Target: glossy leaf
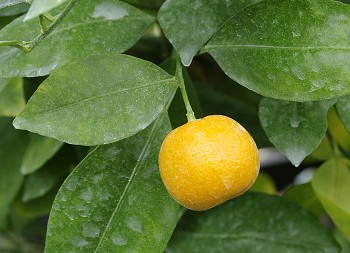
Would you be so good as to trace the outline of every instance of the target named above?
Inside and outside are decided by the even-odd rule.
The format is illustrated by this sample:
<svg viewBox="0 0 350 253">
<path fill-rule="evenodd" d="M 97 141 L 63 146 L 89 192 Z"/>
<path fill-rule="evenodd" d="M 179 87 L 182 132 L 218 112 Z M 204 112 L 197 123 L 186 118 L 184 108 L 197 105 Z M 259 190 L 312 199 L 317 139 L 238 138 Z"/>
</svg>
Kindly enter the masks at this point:
<svg viewBox="0 0 350 253">
<path fill-rule="evenodd" d="M 49 138 L 35 134 L 31 134 L 29 143 L 27 147 L 21 167 L 22 174 L 29 174 L 37 170 L 55 154 L 60 148 L 63 144 L 63 142 L 58 141 L 54 139 Z"/>
<path fill-rule="evenodd" d="M 18 131 L 13 128 L 11 124 L 12 118 L 0 118 L 0 162 L 1 160 L 0 169 L 0 230 L 5 228 L 6 224 L 5 220 L 9 207 L 9 205 L 17 193 L 20 188 L 23 178 L 20 172 L 21 159 L 22 159 L 27 143 L 27 134 L 22 131 Z"/>
<path fill-rule="evenodd" d="M 28 0 L 0 0 L 0 9 L 7 7 L 12 6 L 23 3 L 28 3 Z"/>
<path fill-rule="evenodd" d="M 217 1 L 189 0 L 185 1 L 173 0 L 167 0 L 162 6 L 158 13 L 158 18 L 161 26 L 166 36 L 170 41 L 178 52 L 184 65 L 189 66 L 193 58 L 204 44 L 219 30 L 220 26 L 232 16 L 236 14 L 248 6 L 261 1 L 262 0 L 243 0 L 237 1 L 233 0 L 223 1 Z"/>
<path fill-rule="evenodd" d="M 66 65 L 55 72 L 43 82 L 29 101 L 26 107 L 14 121 L 15 127 L 28 130 L 34 132 L 70 143 L 90 146 L 111 143 L 130 136 L 147 127 L 171 101 L 176 90 L 177 84 L 174 77 L 170 75 L 154 64 L 126 55 L 99 55 L 90 57 L 81 61 Z"/>
<path fill-rule="evenodd" d="M 18 115 L 18 114 L 25 106 L 25 102 L 23 88 L 23 82 L 22 78 L 12 78 L 14 79 L 7 80 L 7 85 L 6 83 L 5 87 L 1 88 L 2 84 L 0 84 L 0 116 L 14 117 Z"/>
<path fill-rule="evenodd" d="M 350 181 L 350 162 L 345 159 L 335 159 L 325 162 L 316 172 L 312 181 L 312 186 L 317 196 L 323 205 L 325 209 L 339 229 L 343 232 L 346 237 L 350 240 L 350 188 L 349 189 Z"/>
<path fill-rule="evenodd" d="M 268 194 L 276 194 L 277 192 L 276 186 L 272 178 L 266 173 L 262 171 L 260 171 L 258 177 L 251 188 L 250 187 L 250 191 L 263 193 Z"/>
<path fill-rule="evenodd" d="M 328 130 L 333 140 L 345 151 L 349 154 L 350 154 L 350 134 L 346 129 L 344 125 L 340 119 L 339 118 L 335 109 L 331 108 L 327 116 L 328 122 Z"/>
<path fill-rule="evenodd" d="M 336 104 L 336 109 L 340 119 L 349 133 L 350 133 L 350 96 L 347 96 L 339 98 Z"/>
<path fill-rule="evenodd" d="M 258 108 L 254 106 L 249 102 L 245 100 L 239 100 L 226 94 L 213 89 L 211 89 L 204 87 L 199 87 L 198 92 L 199 96 L 202 107 L 205 114 L 206 115 L 220 114 L 228 116 L 234 119 L 240 123 L 252 136 L 257 144 L 259 148 L 272 146 L 267 138 L 261 125 L 259 121 L 258 112 Z"/>
<path fill-rule="evenodd" d="M 0 78 L 0 92 L 6 87 L 9 81 L 9 79 L 4 78 Z"/>
<path fill-rule="evenodd" d="M 0 17 L 6 17 L 10 19 L 9 21 L 11 21 L 16 18 L 14 15 L 18 15 L 26 12 L 27 11 L 28 11 L 30 5 L 26 3 L 20 3 L 16 5 L 11 5 L 7 7 L 1 8 L 0 9 Z M 1 29 L 3 27 L 2 23 L 1 25 Z M 11 22 L 7 22 L 5 23 L 9 23 Z"/>
<path fill-rule="evenodd" d="M 327 130 L 327 114 L 328 110 L 334 103 L 334 101 L 330 100 L 315 102 L 303 102 L 305 103 L 286 101 L 266 98 L 261 101 L 259 111 L 259 115 L 261 124 L 264 129 L 267 136 L 279 151 L 286 155 L 289 160 L 297 167 L 302 162 L 304 158 L 317 148 L 320 144 Z"/>
<path fill-rule="evenodd" d="M 26 202 L 22 201 L 20 197 L 17 197 L 14 201 L 12 205 L 12 210 L 16 215 L 27 218 L 34 218 L 46 216 L 50 213 L 53 202 L 58 190 L 58 187 L 56 186 L 43 196 L 41 197 L 36 198 Z"/>
<path fill-rule="evenodd" d="M 333 158 L 335 154 L 333 149 L 332 144 L 330 140 L 329 135 L 325 135 L 319 146 L 310 154 L 311 158 L 312 158 L 323 161 Z"/>
<path fill-rule="evenodd" d="M 319 218 L 325 211 L 322 205 L 315 194 L 311 185 L 311 183 L 307 183 L 299 185 L 294 185 L 283 194 L 283 198 L 287 199 L 296 203 L 302 206 L 307 209 L 317 217 Z"/>
<path fill-rule="evenodd" d="M 133 46 L 136 42 L 153 22 L 154 18 L 125 3 L 115 0 L 87 0 L 83 1 L 78 1 L 59 26 L 47 37 L 41 42 L 29 53 L 25 53 L 16 48 L 4 47 L 0 47 L 0 76 L 41 76 L 49 74 L 56 68 L 70 61 L 97 54 L 106 54 L 123 52 Z M 0 40 L 30 40 L 36 37 L 40 32 L 36 18 L 25 23 L 22 16 L 11 23 L 0 31 Z"/>
<path fill-rule="evenodd" d="M 198 253 L 241 252 L 250 253 L 262 252 L 279 253 L 283 252 L 298 253 L 322 253 L 340 252 L 337 244 L 329 232 L 319 223 L 317 219 L 305 210 L 294 204 L 279 197 L 254 193 L 248 193 L 243 196 L 237 198 L 217 207 L 205 212 L 195 212 L 187 211 L 177 227 L 169 244 L 169 249 L 165 252 L 178 253 Z"/>
<path fill-rule="evenodd" d="M 350 253 L 350 241 L 337 229 L 336 228 L 333 232 L 334 237 L 336 238 L 341 247 L 341 249 L 340 253 Z"/>
<path fill-rule="evenodd" d="M 176 225 L 181 208 L 168 194 L 160 178 L 157 162 L 160 146 L 167 133 L 172 129 L 167 115 L 163 114 L 153 124 L 143 131 L 125 140 L 108 145 L 99 146 L 83 160 L 66 180 L 57 195 L 50 215 L 46 243 L 46 252 L 128 252 L 132 251 L 162 253 Z"/>
<path fill-rule="evenodd" d="M 34 18 L 59 6 L 65 2 L 69 1 L 67 0 L 34 0 L 24 19 L 24 21 L 26 21 Z"/>
<path fill-rule="evenodd" d="M 140 9 L 151 10 L 155 10 L 159 9 L 159 8 L 162 4 L 164 0 L 121 0 L 123 1 L 133 5 L 138 8 Z"/>
<path fill-rule="evenodd" d="M 350 6 L 335 1 L 321 0 L 267 0 L 251 6 L 238 13 L 225 23 L 205 47 L 205 51 L 210 53 L 229 77 L 248 88 L 267 97 L 297 101 L 319 100 L 337 97 L 350 93 L 350 70 L 343 67 L 350 64 L 350 44 L 349 40 L 350 32 Z"/>
<path fill-rule="evenodd" d="M 45 166 L 41 169 L 32 174 L 27 177 L 24 183 L 22 201 L 27 202 L 33 199 L 35 199 L 43 196 L 51 190 L 59 181 L 63 181 L 64 177 L 67 173 L 67 168 L 66 168 L 56 161 L 55 163 L 51 163 Z"/>
</svg>

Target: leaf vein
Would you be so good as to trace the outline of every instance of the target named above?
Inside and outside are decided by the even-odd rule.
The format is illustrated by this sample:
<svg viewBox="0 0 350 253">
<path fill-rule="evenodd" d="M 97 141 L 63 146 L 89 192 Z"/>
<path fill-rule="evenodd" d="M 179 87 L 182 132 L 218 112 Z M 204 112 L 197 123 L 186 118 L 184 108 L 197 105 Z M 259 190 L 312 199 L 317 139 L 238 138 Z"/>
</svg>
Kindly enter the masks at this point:
<svg viewBox="0 0 350 253">
<path fill-rule="evenodd" d="M 160 115 L 156 120 L 153 126 L 144 146 L 142 150 L 135 166 L 133 170 L 121 196 L 109 220 L 96 248 L 94 252 L 94 253 L 98 252 L 98 251 L 102 244 L 103 239 L 106 237 L 106 234 L 111 225 L 114 218 L 118 212 L 121 208 L 121 205 L 125 196 L 126 195 L 135 176 L 140 167 L 141 162 L 142 163 L 146 156 L 144 155 L 146 154 L 149 147 L 157 129 L 158 128 L 161 121 L 162 115 Z"/>
<path fill-rule="evenodd" d="M 289 246 L 295 246 L 305 248 L 316 248 L 318 249 L 333 248 L 329 245 L 320 245 L 312 244 L 305 242 L 302 243 L 304 244 L 300 244 L 289 241 L 287 241 L 291 239 L 283 238 L 278 238 L 278 240 L 271 238 L 255 233 L 240 233 L 232 234 L 222 233 L 210 234 L 195 232 L 191 232 L 191 233 L 183 231 L 176 232 L 176 234 L 182 235 L 188 237 L 194 237 L 206 239 L 208 238 L 221 239 L 227 239 L 225 238 L 234 239 L 245 239 L 258 240 L 265 241 L 271 243 L 271 242 Z"/>
<path fill-rule="evenodd" d="M 140 89 L 147 88 L 147 87 L 168 82 L 173 81 L 176 79 L 174 78 L 168 78 L 170 79 L 166 79 L 159 81 L 153 82 L 143 85 L 130 88 L 127 88 L 118 90 L 111 92 L 106 93 L 98 95 L 98 96 L 89 97 L 85 99 L 73 102 L 66 105 L 55 108 L 51 110 L 41 112 L 37 114 L 35 114 L 36 116 L 41 115 L 41 116 L 46 114 L 58 111 L 63 110 L 67 108 L 71 107 L 98 99 L 108 96 L 123 92 Z"/>
<path fill-rule="evenodd" d="M 233 48 L 234 49 L 274 49 L 293 50 L 305 50 L 303 51 L 312 50 L 350 50 L 350 45 L 349 47 L 345 47 L 325 46 L 310 46 L 306 47 L 286 46 L 278 46 L 260 45 L 209 45 L 205 46 L 206 51 L 208 49 Z"/>
<path fill-rule="evenodd" d="M 95 20 L 86 22 L 73 25 L 69 26 L 59 29 L 56 30 L 51 33 L 51 35 L 54 34 L 64 32 L 64 31 L 73 29 L 82 26 L 86 26 L 84 25 L 90 26 L 91 24 L 100 23 L 104 23 L 102 22 L 108 23 L 110 21 L 117 21 L 131 19 L 139 19 L 141 20 L 146 19 L 150 19 L 152 18 L 140 17 L 124 17 L 126 18 L 111 20 Z"/>
</svg>

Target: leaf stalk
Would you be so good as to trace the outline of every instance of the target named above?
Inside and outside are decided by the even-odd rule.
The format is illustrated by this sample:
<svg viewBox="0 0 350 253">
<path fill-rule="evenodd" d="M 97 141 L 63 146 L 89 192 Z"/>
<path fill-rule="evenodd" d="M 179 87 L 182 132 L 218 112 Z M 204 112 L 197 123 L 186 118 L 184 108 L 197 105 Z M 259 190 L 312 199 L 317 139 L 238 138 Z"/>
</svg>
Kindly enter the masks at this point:
<svg viewBox="0 0 350 253">
<path fill-rule="evenodd" d="M 37 37 L 30 41 L 3 41 L 3 43 L 2 44 L 0 40 L 0 46 L 10 46 L 15 47 L 19 49 L 24 52 L 28 53 L 29 52 L 42 41 L 50 34 L 54 31 L 54 29 L 58 26 L 73 7 L 77 1 L 78 0 L 71 0 L 57 18 L 53 17 L 49 14 L 44 14 L 39 16 L 39 18 L 41 29 L 41 34 L 37 36 Z M 53 22 L 49 25 L 44 24 L 44 18 L 45 18 Z"/>
<path fill-rule="evenodd" d="M 186 109 L 187 113 L 186 114 L 188 122 L 190 122 L 196 120 L 195 116 L 188 97 L 184 81 L 182 70 L 182 66 L 180 58 L 179 58 L 177 54 L 176 59 L 176 71 L 175 76 L 178 81 L 181 92 Z"/>
</svg>

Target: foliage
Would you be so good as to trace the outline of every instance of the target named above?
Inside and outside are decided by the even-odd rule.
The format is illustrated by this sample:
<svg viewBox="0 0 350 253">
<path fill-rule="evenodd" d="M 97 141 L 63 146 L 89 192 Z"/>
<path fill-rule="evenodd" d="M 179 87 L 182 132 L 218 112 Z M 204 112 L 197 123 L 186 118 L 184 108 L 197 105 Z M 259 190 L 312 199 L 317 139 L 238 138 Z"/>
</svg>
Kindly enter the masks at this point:
<svg viewBox="0 0 350 253">
<path fill-rule="evenodd" d="M 349 252 L 350 230 L 350 101 L 350 10 L 349 1 L 321 0 L 223 0 L 214 1 L 194 0 L 123 0 L 0 0 L 0 252 L 7 252 L 204 252 Z M 187 211 L 172 199 L 166 191 L 158 173 L 158 154 L 162 141 L 171 129 L 185 123 L 190 103 L 181 97 L 186 91 L 197 118 L 212 114 L 228 115 L 241 123 L 253 136 L 259 148 L 276 148 L 305 174 L 311 166 L 315 176 L 306 184 L 279 187 L 276 191 L 280 178 L 269 175 L 267 167 L 262 167 L 262 172 L 251 192 L 204 212 Z"/>
</svg>

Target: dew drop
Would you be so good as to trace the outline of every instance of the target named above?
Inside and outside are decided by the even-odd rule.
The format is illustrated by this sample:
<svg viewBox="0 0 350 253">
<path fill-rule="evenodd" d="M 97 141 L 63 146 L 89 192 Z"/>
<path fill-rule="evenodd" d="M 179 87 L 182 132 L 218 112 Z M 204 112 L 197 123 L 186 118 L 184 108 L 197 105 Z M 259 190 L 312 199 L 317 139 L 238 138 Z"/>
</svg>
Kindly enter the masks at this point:
<svg viewBox="0 0 350 253">
<path fill-rule="evenodd" d="M 120 6 L 118 6 L 109 2 L 105 2 L 100 4 L 95 5 L 95 8 L 92 14 L 91 13 L 91 17 L 96 18 L 102 17 L 108 20 L 117 20 L 122 18 L 128 15 L 128 11 L 123 8 Z"/>
<path fill-rule="evenodd" d="M 137 197 L 136 195 L 130 195 L 128 198 L 128 204 L 130 205 L 134 205 L 132 204 L 136 201 Z"/>
<path fill-rule="evenodd" d="M 76 238 L 72 241 L 71 242 L 72 245 L 77 247 L 82 248 L 88 244 L 88 241 L 87 241 L 83 238 L 78 237 Z"/>
<path fill-rule="evenodd" d="M 122 237 L 119 233 L 113 233 L 111 237 L 111 239 L 114 245 L 121 246 L 122 246 L 126 245 L 128 241 L 127 239 Z"/>
<path fill-rule="evenodd" d="M 78 181 L 78 178 L 77 177 L 73 177 L 69 179 L 65 185 L 65 188 L 71 191 L 74 191 L 76 189 Z"/>
<path fill-rule="evenodd" d="M 86 223 L 83 227 L 83 230 L 82 235 L 86 237 L 95 238 L 99 235 L 100 231 L 100 229 L 94 224 L 90 223 Z"/>
<path fill-rule="evenodd" d="M 90 203 L 93 197 L 93 193 L 91 189 L 92 188 L 88 188 L 86 189 L 85 189 L 82 191 L 81 192 L 79 196 L 79 197 L 85 201 L 85 202 Z"/>
<path fill-rule="evenodd" d="M 127 222 L 127 227 L 136 232 L 141 233 L 142 233 L 142 225 L 139 219 L 135 217 L 130 217 Z"/>
<path fill-rule="evenodd" d="M 294 147 L 289 147 L 285 152 L 285 153 L 288 158 L 292 163 L 297 168 L 304 159 L 306 155 L 305 151 L 298 146 L 297 147 L 293 146 Z"/>
<path fill-rule="evenodd" d="M 291 127 L 294 128 L 298 128 L 300 124 L 302 121 L 302 119 L 296 115 L 292 115 L 294 116 L 289 119 Z"/>
</svg>

